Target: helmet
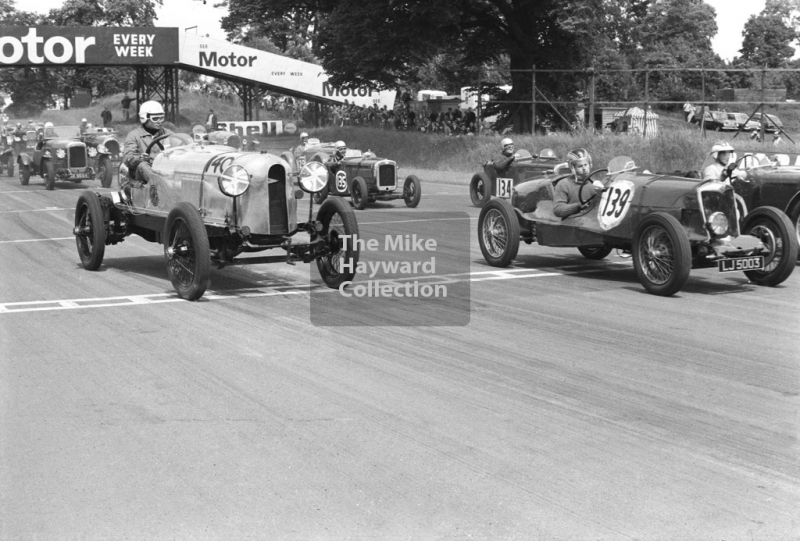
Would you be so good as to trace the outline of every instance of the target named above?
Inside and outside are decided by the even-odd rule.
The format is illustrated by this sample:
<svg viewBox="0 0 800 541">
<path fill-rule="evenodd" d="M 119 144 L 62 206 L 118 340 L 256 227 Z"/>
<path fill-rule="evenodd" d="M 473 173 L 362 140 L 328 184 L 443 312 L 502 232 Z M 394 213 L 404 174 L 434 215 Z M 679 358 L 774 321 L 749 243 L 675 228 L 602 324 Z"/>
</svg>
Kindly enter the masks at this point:
<svg viewBox="0 0 800 541">
<path fill-rule="evenodd" d="M 346 144 L 344 141 L 340 140 L 338 141 L 336 141 L 335 145 L 334 145 L 337 151 L 344 150 L 346 150 Z"/>
<path fill-rule="evenodd" d="M 141 104 L 139 111 L 139 118 L 140 122 L 144 124 L 152 115 L 164 115 L 164 110 L 162 106 L 159 102 L 155 101 L 147 101 Z"/>
<path fill-rule="evenodd" d="M 718 159 L 719 153 L 722 152 L 733 152 L 734 148 L 726 141 L 722 140 L 717 140 L 719 141 L 715 142 L 711 149 L 711 154 L 714 159 Z"/>
<path fill-rule="evenodd" d="M 503 148 L 504 148 L 508 145 L 513 145 L 513 140 L 510 138 L 503 138 L 500 143 Z"/>
<path fill-rule="evenodd" d="M 557 157 L 555 153 L 552 149 L 548 148 L 544 148 L 539 154 L 539 158 L 554 159 L 558 158 Z"/>
<path fill-rule="evenodd" d="M 93 124 L 89 123 L 86 126 L 87 130 L 91 130 L 93 126 L 91 125 Z"/>
<path fill-rule="evenodd" d="M 52 122 L 46 122 L 44 125 L 45 128 L 52 128 L 54 126 Z"/>
<path fill-rule="evenodd" d="M 567 155 L 567 159 L 569 166 L 573 173 L 575 172 L 574 164 L 579 161 L 586 160 L 591 170 L 592 164 L 592 159 L 590 155 L 586 149 L 582 148 L 575 148 L 577 149 L 570 150 Z"/>
<path fill-rule="evenodd" d="M 82 122 L 84 123 L 88 121 L 87 120 L 86 118 L 82 118 L 81 121 Z"/>
<path fill-rule="evenodd" d="M 309 136 L 310 135 L 306 132 L 302 132 L 300 135 L 300 138 L 308 138 Z"/>
</svg>

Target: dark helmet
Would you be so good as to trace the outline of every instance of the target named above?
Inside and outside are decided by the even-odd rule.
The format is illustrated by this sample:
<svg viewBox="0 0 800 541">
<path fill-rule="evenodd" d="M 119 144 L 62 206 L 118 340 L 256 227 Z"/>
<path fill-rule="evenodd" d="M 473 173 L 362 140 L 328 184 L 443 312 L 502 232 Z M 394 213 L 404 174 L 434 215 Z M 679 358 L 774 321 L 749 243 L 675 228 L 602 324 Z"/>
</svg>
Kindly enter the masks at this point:
<svg viewBox="0 0 800 541">
<path fill-rule="evenodd" d="M 592 167 L 592 159 L 590 155 L 586 149 L 582 148 L 578 148 L 569 151 L 567 155 L 567 160 L 571 169 L 572 169 L 574 173 L 574 163 L 581 161 L 586 160 L 590 168 Z"/>
</svg>

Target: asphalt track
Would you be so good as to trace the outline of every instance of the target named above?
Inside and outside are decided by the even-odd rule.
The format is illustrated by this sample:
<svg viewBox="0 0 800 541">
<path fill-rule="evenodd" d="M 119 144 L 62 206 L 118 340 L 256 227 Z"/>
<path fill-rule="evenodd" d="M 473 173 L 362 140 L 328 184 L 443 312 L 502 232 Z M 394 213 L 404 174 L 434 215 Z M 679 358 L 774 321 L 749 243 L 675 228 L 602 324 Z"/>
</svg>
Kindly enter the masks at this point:
<svg viewBox="0 0 800 541">
<path fill-rule="evenodd" d="M 423 199 L 419 209 L 407 210 L 399 200 L 357 212 L 362 235 L 412 234 L 439 239 L 439 254 L 457 254 L 436 214 L 462 221 L 470 236 L 467 274 L 450 268 L 449 284 L 469 284 L 467 303 L 431 322 L 421 310 L 400 308 L 397 326 L 379 326 L 361 310 L 341 310 L 333 327 L 312 323 L 314 295 L 340 295 L 310 284 L 309 266 L 274 263 L 213 270 L 209 292 L 198 303 L 178 300 L 167 278 L 161 247 L 134 237 L 107 249 L 104 264 L 96 273 L 81 268 L 71 231 L 76 199 L 86 185 L 60 184 L 49 193 L 38 176 L 25 188 L 14 177 L 0 179 L 0 539 L 21 539 L 437 539 L 659 539 L 779 540 L 800 538 L 800 324 L 800 272 L 776 289 L 750 285 L 742 274 L 694 270 L 686 288 L 672 299 L 647 295 L 626 258 L 587 261 L 575 250 L 522 245 L 515 267 L 499 271 L 484 264 L 475 235 L 478 210 L 470 205 L 466 186 L 439 181 L 454 176 L 422 171 Z"/>
</svg>

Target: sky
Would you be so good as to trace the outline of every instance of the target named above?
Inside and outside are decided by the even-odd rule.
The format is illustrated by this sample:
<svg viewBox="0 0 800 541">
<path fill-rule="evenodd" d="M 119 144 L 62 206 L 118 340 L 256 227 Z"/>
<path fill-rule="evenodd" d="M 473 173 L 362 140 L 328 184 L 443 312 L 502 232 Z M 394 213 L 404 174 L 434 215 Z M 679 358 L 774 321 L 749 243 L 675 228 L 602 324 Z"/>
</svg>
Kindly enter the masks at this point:
<svg viewBox="0 0 800 541">
<path fill-rule="evenodd" d="M 156 26 L 169 27 L 177 27 L 184 31 L 193 32 L 216 39 L 225 40 L 225 33 L 221 30 L 219 21 L 228 11 L 224 8 L 217 8 L 213 6 L 218 0 L 176 0 L 164 0 L 164 5 L 157 10 Z M 713 50 L 724 60 L 730 60 L 739 55 L 742 42 L 742 33 L 745 23 L 751 15 L 760 13 L 764 8 L 766 0 L 704 0 L 716 9 L 718 32 L 712 42 Z M 45 13 L 49 10 L 63 5 L 63 0 L 36 0 L 33 8 L 17 0 L 16 5 L 18 9 L 35 11 Z"/>
</svg>

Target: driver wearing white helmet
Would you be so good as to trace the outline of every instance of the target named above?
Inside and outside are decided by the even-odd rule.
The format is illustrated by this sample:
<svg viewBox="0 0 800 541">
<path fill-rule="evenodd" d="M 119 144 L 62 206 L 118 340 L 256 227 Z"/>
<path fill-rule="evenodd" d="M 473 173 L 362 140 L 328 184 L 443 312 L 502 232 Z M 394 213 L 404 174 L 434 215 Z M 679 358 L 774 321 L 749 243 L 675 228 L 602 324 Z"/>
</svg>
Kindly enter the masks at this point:
<svg viewBox="0 0 800 541">
<path fill-rule="evenodd" d="M 308 142 L 309 136 L 307 132 L 302 132 L 300 135 L 301 142 L 293 151 L 295 158 L 298 158 L 304 154 L 306 147 Z"/>
<path fill-rule="evenodd" d="M 735 167 L 735 158 L 734 149 L 727 141 L 719 140 L 712 147 L 710 153 L 714 161 L 703 170 L 702 175 L 702 180 L 710 180 L 720 182 L 725 182 L 729 180 Z M 743 170 L 736 173 L 737 178 L 744 178 L 746 174 Z"/>
<path fill-rule="evenodd" d="M 141 125 L 129 133 L 125 141 L 123 152 L 123 163 L 128 167 L 130 177 L 145 182 L 149 181 L 152 159 L 165 148 L 159 143 L 153 146 L 148 155 L 144 153 L 150 144 L 157 136 L 174 133 L 161 127 L 166 117 L 161 103 L 154 101 L 145 101 L 139 109 L 139 118 Z"/>
<path fill-rule="evenodd" d="M 513 140 L 510 138 L 505 138 L 501 140 L 501 154 L 495 158 L 492 162 L 498 174 L 504 174 L 509 167 L 515 160 L 516 158 Z"/>
<path fill-rule="evenodd" d="M 339 140 L 335 144 L 335 151 L 330 157 L 326 163 L 331 173 L 336 173 L 340 168 L 347 151 L 347 147 L 344 141 Z"/>
</svg>

